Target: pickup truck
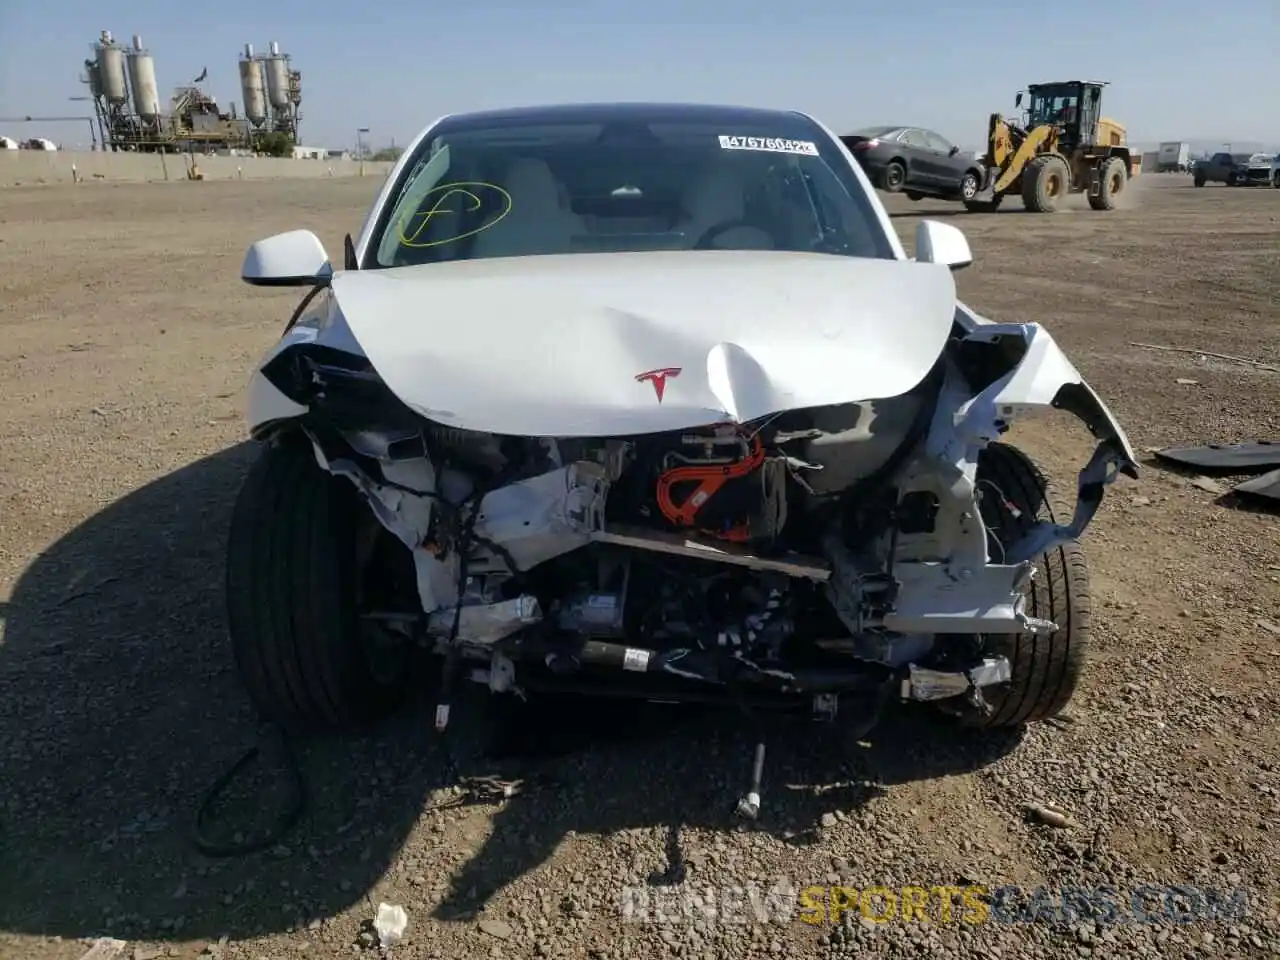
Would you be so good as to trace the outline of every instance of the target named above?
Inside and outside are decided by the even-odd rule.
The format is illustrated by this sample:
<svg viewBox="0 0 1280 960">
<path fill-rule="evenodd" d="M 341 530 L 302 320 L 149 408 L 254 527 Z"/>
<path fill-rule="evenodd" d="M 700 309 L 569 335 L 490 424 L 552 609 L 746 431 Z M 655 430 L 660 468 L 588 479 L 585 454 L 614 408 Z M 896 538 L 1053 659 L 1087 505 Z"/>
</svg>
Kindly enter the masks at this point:
<svg viewBox="0 0 1280 960">
<path fill-rule="evenodd" d="M 1195 187 L 1202 187 L 1209 182 L 1221 183 L 1231 186 L 1256 185 L 1266 185 L 1274 182 L 1273 161 L 1266 153 L 1236 153 L 1218 152 L 1208 159 L 1197 162 L 1193 172 Z"/>
</svg>

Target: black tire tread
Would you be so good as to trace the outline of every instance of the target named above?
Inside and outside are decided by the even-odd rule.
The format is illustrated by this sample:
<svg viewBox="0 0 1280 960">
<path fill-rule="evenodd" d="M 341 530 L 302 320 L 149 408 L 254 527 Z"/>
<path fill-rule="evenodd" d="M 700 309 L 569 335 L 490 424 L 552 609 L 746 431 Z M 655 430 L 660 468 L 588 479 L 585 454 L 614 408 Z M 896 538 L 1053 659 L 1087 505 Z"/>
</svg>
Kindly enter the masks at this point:
<svg viewBox="0 0 1280 960">
<path fill-rule="evenodd" d="M 886 192 L 895 193 L 905 191 L 908 172 L 905 163 L 898 159 L 893 159 L 885 166 L 885 170 L 882 178 L 882 187 Z M 890 169 L 894 167 L 899 168 L 902 172 L 902 178 L 896 187 L 891 185 L 889 174 Z"/>
<path fill-rule="evenodd" d="M 1050 549 L 1038 561 L 1027 606 L 1028 615 L 1053 620 L 1060 628 L 1050 635 L 1025 634 L 988 638 L 988 651 L 1009 657 L 1012 679 L 1002 692 L 988 691 L 987 698 L 994 708 L 991 716 L 966 715 L 966 722 L 981 727 L 1014 727 L 1057 716 L 1072 698 L 1081 676 L 1091 632 L 1092 604 L 1086 559 L 1079 542 L 1069 542 Z M 978 469 L 978 481 L 988 481 L 1000 489 L 1022 514 L 1016 520 L 1004 509 L 993 509 L 991 490 L 984 491 L 984 519 L 1002 544 L 1009 545 L 1038 520 L 1054 521 L 1056 516 L 1070 514 L 1053 486 L 1022 451 L 1006 444 L 992 443 L 982 452 Z"/>
<path fill-rule="evenodd" d="M 1040 187 L 1047 167 L 1054 166 L 1060 167 L 1064 180 L 1064 193 L 1069 190 L 1071 177 L 1070 167 L 1059 153 L 1043 153 L 1032 158 L 1026 165 L 1022 174 L 1022 195 L 1025 208 L 1030 212 L 1043 213 L 1050 213 L 1056 210 L 1059 197 L 1041 196 Z"/>
<path fill-rule="evenodd" d="M 1123 160 L 1119 157 L 1111 157 L 1102 163 L 1099 173 L 1101 188 L 1098 196 L 1089 195 L 1088 201 L 1091 208 L 1100 211 L 1114 210 L 1116 205 L 1116 195 L 1107 190 L 1106 186 L 1110 181 L 1112 167 L 1118 166 L 1124 169 L 1125 183 L 1121 188 L 1122 193 L 1127 186 L 1128 170 Z"/>
<path fill-rule="evenodd" d="M 227 622 L 234 658 L 250 699 L 259 716 L 295 736 L 359 733 L 396 708 L 401 691 L 376 684 L 359 651 L 352 548 L 359 499 L 349 482 L 321 471 L 306 443 L 291 438 L 266 448 L 248 473 L 233 509 L 227 552 L 226 583 Z"/>
</svg>

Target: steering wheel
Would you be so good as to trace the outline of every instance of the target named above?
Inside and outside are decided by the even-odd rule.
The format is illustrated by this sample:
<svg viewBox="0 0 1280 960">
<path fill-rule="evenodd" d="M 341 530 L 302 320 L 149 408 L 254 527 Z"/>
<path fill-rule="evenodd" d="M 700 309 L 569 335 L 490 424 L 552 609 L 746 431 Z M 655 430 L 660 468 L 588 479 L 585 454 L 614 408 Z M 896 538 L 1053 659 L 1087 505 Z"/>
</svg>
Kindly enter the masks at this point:
<svg viewBox="0 0 1280 960">
<path fill-rule="evenodd" d="M 711 242 L 722 234 L 735 227 L 747 227 L 755 229 L 761 229 L 741 216 L 720 221 L 712 225 L 703 232 L 692 246 L 692 250 L 707 250 L 712 249 Z"/>
</svg>

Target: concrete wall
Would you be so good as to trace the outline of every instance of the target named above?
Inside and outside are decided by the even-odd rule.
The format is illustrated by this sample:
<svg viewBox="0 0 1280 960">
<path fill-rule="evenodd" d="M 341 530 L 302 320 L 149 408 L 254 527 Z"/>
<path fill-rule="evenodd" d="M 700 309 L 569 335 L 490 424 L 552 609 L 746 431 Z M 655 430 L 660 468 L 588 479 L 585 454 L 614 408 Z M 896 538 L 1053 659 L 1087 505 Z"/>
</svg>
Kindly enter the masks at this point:
<svg viewBox="0 0 1280 960">
<path fill-rule="evenodd" d="M 188 158 L 184 155 L 94 152 L 86 153 L 0 150 L 0 187 L 46 183 L 72 182 L 75 175 L 85 181 L 139 182 L 186 179 Z M 340 177 L 354 176 L 360 174 L 361 164 L 354 160 L 300 160 L 248 157 L 198 156 L 194 160 L 205 179 L 278 179 Z M 365 176 L 383 177 L 391 170 L 393 163 L 366 161 L 363 166 Z"/>
</svg>

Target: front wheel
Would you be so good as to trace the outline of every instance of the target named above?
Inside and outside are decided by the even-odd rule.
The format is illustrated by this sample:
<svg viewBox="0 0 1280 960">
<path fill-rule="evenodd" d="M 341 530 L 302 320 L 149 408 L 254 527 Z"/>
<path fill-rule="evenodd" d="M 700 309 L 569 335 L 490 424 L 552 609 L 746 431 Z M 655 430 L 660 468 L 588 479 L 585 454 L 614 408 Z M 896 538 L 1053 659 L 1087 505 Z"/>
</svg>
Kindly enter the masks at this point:
<svg viewBox="0 0 1280 960">
<path fill-rule="evenodd" d="M 1022 180 L 1022 193 L 1024 205 L 1029 212 L 1050 213 L 1055 211 L 1061 198 L 1069 192 L 1071 184 L 1071 171 L 1065 159 L 1060 154 L 1046 153 L 1034 157 L 1024 168 Z"/>
<path fill-rule="evenodd" d="M 981 185 L 978 174 L 973 171 L 967 171 L 961 179 L 960 192 L 962 200 L 967 202 L 972 201 L 979 191 Z"/>
<path fill-rule="evenodd" d="M 408 641 L 361 617 L 363 608 L 404 578 L 401 561 L 407 561 L 412 572 L 412 556 L 380 526 L 351 483 L 320 470 L 306 437 L 294 436 L 265 449 L 243 483 L 232 514 L 226 561 L 226 600 L 229 637 L 239 673 L 258 716 L 294 735 L 357 733 L 374 725 L 398 707 L 408 687 Z"/>
<path fill-rule="evenodd" d="M 1276 189 L 1280 189 L 1280 169 L 1273 174 L 1273 187 Z"/>
<path fill-rule="evenodd" d="M 1079 682 L 1091 633 L 1091 596 L 1086 562 L 1079 542 L 1068 542 L 1052 548 L 1037 559 L 1035 574 L 1027 591 L 1027 615 L 1050 620 L 1059 628 L 1051 635 L 1020 634 L 981 637 L 983 655 L 1007 657 L 1012 674 L 1009 683 L 984 689 L 983 694 L 992 711 L 985 715 L 966 705 L 960 715 L 965 725 L 984 728 L 1015 727 L 1056 716 L 1067 706 Z M 1028 457 L 1015 447 L 995 442 L 981 452 L 977 470 L 981 516 L 994 537 L 993 559 L 998 561 L 1002 550 L 1012 545 L 1038 521 L 1060 522 L 1070 515 L 1057 498 L 1053 487 Z"/>
<path fill-rule="evenodd" d="M 1194 186 L 1197 188 L 1201 188 L 1205 186 L 1205 179 L 1201 177 L 1196 177 L 1194 180 Z"/>
</svg>

